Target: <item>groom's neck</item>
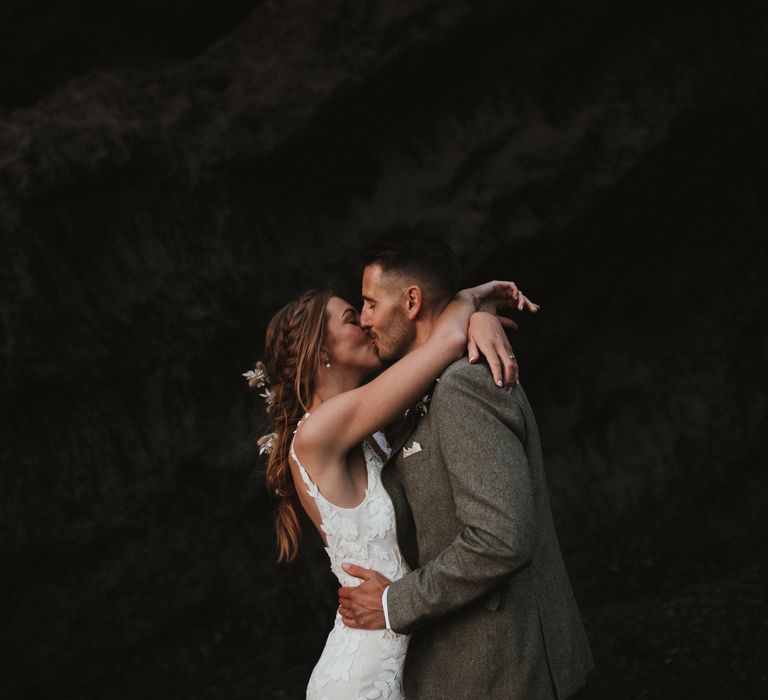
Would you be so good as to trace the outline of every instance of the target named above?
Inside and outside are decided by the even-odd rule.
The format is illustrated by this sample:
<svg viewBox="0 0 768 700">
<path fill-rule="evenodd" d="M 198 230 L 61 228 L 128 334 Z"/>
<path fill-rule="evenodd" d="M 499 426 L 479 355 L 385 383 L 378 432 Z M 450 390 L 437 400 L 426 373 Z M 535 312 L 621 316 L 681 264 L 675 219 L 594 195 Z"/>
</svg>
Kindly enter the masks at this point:
<svg viewBox="0 0 768 700">
<path fill-rule="evenodd" d="M 412 343 L 406 352 L 411 352 L 427 342 L 433 330 L 438 317 L 451 300 L 447 299 L 437 303 L 430 307 L 426 306 L 413 323 L 415 327 L 415 334 Z"/>
<path fill-rule="evenodd" d="M 420 320 L 415 322 L 415 334 L 411 345 L 408 349 L 408 353 L 425 344 L 429 338 L 433 330 L 435 324 L 436 318 L 431 318 Z"/>
</svg>

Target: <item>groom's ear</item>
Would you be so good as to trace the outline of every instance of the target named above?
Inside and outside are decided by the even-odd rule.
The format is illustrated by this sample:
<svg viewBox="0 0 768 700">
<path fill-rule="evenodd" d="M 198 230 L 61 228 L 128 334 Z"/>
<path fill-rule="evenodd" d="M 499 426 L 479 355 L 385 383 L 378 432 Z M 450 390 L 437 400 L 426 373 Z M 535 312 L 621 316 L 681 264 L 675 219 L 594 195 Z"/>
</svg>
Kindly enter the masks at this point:
<svg viewBox="0 0 768 700">
<path fill-rule="evenodd" d="M 410 320 L 414 320 L 419 314 L 422 309 L 424 300 L 422 289 L 415 285 L 411 285 L 404 290 L 404 308 L 406 315 Z"/>
</svg>

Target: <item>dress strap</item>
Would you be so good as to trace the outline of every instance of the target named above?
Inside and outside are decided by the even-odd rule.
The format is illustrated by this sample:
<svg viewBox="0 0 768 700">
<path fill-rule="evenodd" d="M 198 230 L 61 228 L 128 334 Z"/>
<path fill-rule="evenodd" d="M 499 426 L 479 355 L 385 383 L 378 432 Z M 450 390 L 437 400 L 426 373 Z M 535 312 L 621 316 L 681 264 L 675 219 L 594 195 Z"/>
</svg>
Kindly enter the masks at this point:
<svg viewBox="0 0 768 700">
<path fill-rule="evenodd" d="M 291 441 L 289 454 L 298 466 L 303 481 L 309 489 L 308 494 L 315 499 L 319 493 L 316 486 L 307 473 L 297 456 L 294 447 L 297 432 L 303 421 L 311 415 L 307 411 L 298 423 L 296 428 L 293 432 L 293 436 Z"/>
<path fill-rule="evenodd" d="M 311 415 L 308 411 L 297 425 L 291 441 L 289 454 L 298 466 L 301 477 L 308 489 L 307 493 L 310 497 L 319 502 L 321 513 L 323 513 L 323 508 L 335 510 L 353 511 L 358 509 L 369 500 L 377 482 L 377 474 L 371 463 L 381 462 L 380 458 L 366 442 L 362 442 L 362 447 L 366 471 L 367 483 L 362 501 L 357 505 L 353 507 L 337 506 L 320 493 L 318 486 L 309 475 L 301 463 L 295 451 L 295 441 L 297 432 L 304 420 Z"/>
<path fill-rule="evenodd" d="M 371 437 L 372 439 L 368 441 L 371 447 L 377 454 L 378 459 L 383 463 L 387 461 L 391 453 L 391 448 L 383 432 L 381 430 L 373 433 Z"/>
</svg>

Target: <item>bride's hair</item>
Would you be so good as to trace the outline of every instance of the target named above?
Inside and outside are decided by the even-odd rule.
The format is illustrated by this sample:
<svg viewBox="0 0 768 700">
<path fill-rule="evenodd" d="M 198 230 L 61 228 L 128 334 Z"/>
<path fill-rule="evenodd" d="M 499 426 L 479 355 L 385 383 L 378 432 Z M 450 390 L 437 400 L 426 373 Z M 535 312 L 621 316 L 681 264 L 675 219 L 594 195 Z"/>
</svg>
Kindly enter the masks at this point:
<svg viewBox="0 0 768 700">
<path fill-rule="evenodd" d="M 268 413 L 274 437 L 266 468 L 266 484 L 269 493 L 278 498 L 276 525 L 278 545 L 278 561 L 292 561 L 297 554 L 301 535 L 299 512 L 300 507 L 288 460 L 292 438 L 298 422 L 309 408 L 315 389 L 315 381 L 325 340 L 326 320 L 326 306 L 333 293 L 329 290 L 310 290 L 278 311 L 271 320 L 266 331 L 264 361 L 271 386 L 271 395 Z"/>
</svg>

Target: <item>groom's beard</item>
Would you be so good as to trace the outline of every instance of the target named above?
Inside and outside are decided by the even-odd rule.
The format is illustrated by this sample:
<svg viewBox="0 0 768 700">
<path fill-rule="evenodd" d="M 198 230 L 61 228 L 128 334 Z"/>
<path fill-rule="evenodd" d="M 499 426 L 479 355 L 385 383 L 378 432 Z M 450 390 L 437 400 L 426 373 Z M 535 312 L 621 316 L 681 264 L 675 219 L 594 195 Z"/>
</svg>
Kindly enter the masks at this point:
<svg viewBox="0 0 768 700">
<path fill-rule="evenodd" d="M 408 320 L 401 309 L 396 308 L 393 312 L 390 324 L 385 333 L 381 334 L 372 333 L 380 359 L 387 365 L 391 364 L 400 359 L 413 349 L 416 336 L 416 326 Z"/>
</svg>

